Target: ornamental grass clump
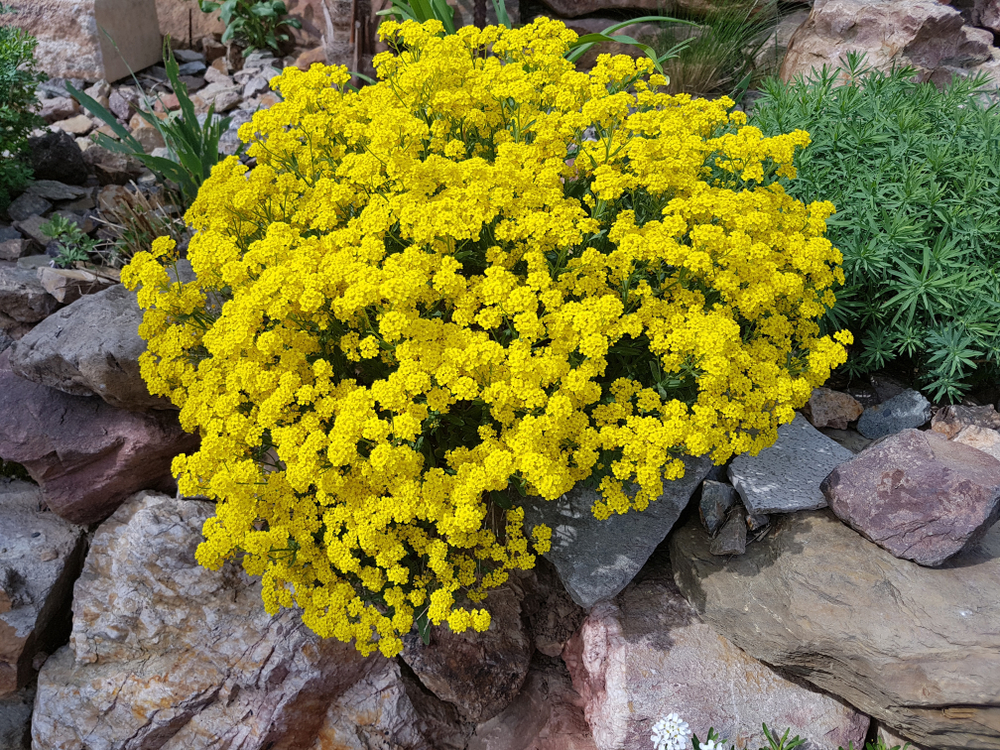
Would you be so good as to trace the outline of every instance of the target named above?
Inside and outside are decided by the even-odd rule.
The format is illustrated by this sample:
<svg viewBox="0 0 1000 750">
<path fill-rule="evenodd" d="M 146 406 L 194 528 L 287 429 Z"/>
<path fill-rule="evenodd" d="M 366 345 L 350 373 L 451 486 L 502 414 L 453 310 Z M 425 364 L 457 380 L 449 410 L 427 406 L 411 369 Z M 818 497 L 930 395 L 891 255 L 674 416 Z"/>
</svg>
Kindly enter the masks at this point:
<svg viewBox="0 0 1000 750">
<path fill-rule="evenodd" d="M 197 280 L 172 283 L 173 241 L 162 238 L 121 272 L 146 311 L 140 332 L 149 344 L 139 363 L 151 392 L 171 396 L 185 429 L 202 434 L 200 451 L 174 459 L 181 492 L 218 501 L 196 558 L 213 570 L 235 556 L 250 575 L 261 576 L 267 610 L 297 606 L 310 629 L 391 656 L 402 649 L 401 634 L 447 622 L 453 631 L 488 628 L 487 593 L 549 548 L 549 528 L 524 529 L 524 504 L 551 501 L 586 479 L 600 487 L 596 517 L 643 509 L 683 472 L 682 456 L 710 454 L 717 463 L 773 443 L 777 429 L 846 356 L 841 343 L 820 335 L 816 320 L 834 300 L 829 287 L 841 278 L 838 252 L 823 236 L 830 203 L 803 205 L 774 183 L 775 174 L 792 175 L 792 154 L 809 140 L 803 131 L 764 140 L 729 103 L 666 95 L 650 60 L 602 56 L 588 75 L 562 57 L 576 35 L 554 20 L 539 19 L 523 29 L 466 28 L 447 36 L 438 22 L 383 23 L 381 33 L 394 50 L 375 57 L 380 83 L 352 92 L 345 67 L 288 68 L 274 83 L 284 99 L 240 129 L 257 166 L 251 171 L 233 157 L 215 167 L 185 218 L 196 230 L 187 253 Z"/>
</svg>

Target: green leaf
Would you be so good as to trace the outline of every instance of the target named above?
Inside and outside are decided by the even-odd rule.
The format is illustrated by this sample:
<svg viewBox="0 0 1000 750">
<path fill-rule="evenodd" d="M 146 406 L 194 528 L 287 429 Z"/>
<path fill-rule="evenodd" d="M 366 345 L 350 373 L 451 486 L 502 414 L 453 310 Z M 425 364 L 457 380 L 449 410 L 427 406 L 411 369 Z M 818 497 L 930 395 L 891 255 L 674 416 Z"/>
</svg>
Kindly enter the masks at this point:
<svg viewBox="0 0 1000 750">
<path fill-rule="evenodd" d="M 70 84 L 66 82 L 66 88 L 70 95 L 79 102 L 82 106 L 109 126 L 124 144 L 138 153 L 143 153 L 143 148 L 130 132 L 119 123 L 113 114 L 90 96 L 78 90 Z"/>
</svg>

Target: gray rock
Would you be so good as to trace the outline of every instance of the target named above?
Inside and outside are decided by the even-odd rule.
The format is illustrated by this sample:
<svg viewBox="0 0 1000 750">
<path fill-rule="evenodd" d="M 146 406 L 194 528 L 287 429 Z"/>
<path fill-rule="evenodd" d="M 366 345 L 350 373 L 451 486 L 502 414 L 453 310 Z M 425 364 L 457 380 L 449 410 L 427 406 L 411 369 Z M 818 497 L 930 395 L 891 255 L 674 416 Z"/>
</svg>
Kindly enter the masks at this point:
<svg viewBox="0 0 1000 750">
<path fill-rule="evenodd" d="M 178 72 L 180 76 L 195 76 L 200 74 L 206 70 L 206 64 L 201 60 L 195 60 L 183 63 L 178 66 Z"/>
<path fill-rule="evenodd" d="M 0 328 L 0 353 L 4 352 L 7 349 L 13 344 L 14 340 L 8 335 L 6 331 Z"/>
<path fill-rule="evenodd" d="M 310 748 L 323 721 L 323 711 L 374 666 L 382 657 L 362 658 L 352 645 L 316 636 L 302 624 L 299 612 L 289 609 L 269 617 L 260 599 L 260 583 L 252 580 L 233 562 L 214 572 L 199 566 L 194 559 L 203 524 L 215 511 L 210 503 L 139 492 L 98 529 L 74 592 L 71 643 L 53 654 L 41 669 L 32 731 L 36 748 L 89 748 L 93 750 L 153 750 L 159 748 Z"/>
<path fill-rule="evenodd" d="M 678 585 L 702 618 L 734 644 L 770 665 L 789 670 L 918 743 L 937 750 L 1000 749 L 1000 688 L 995 677 L 1000 671 L 1000 526 L 994 526 L 979 545 L 950 566 L 934 569 L 914 565 L 865 540 L 826 510 L 782 516 L 774 532 L 747 548 L 745 555 L 730 559 L 714 557 L 709 550 L 710 541 L 698 522 L 691 520 L 671 535 L 670 552 Z"/>
<path fill-rule="evenodd" d="M 242 95 L 245 100 L 266 92 L 270 90 L 269 81 L 262 76 L 255 76 L 246 82 L 243 88 Z"/>
<path fill-rule="evenodd" d="M 728 512 L 738 500 L 738 494 L 732 486 L 726 483 L 706 479 L 702 484 L 702 491 L 699 506 L 699 511 L 701 520 L 710 535 L 714 536 L 725 522 Z"/>
<path fill-rule="evenodd" d="M 859 455 L 835 468 L 822 483 L 822 490 L 831 509 L 842 520 L 864 536 L 895 555 L 934 568 L 977 542 L 1000 516 L 1000 461 L 984 452 L 958 442 L 949 441 L 938 432 L 909 429 L 886 438 Z"/>
<path fill-rule="evenodd" d="M 49 255 L 29 255 L 20 257 L 16 262 L 16 268 L 31 272 L 37 279 L 37 269 L 43 267 L 50 267 L 52 259 Z"/>
<path fill-rule="evenodd" d="M 72 136 L 65 132 L 57 130 L 46 132 L 40 136 L 29 138 L 29 146 L 31 150 L 31 162 L 35 180 L 49 179 L 72 185 L 82 185 L 88 176 L 81 149 Z"/>
<path fill-rule="evenodd" d="M 860 453 L 873 442 L 871 439 L 866 438 L 855 430 L 850 429 L 842 430 L 826 427 L 819 429 L 823 434 L 832 439 L 855 454 Z"/>
<path fill-rule="evenodd" d="M 35 689 L 28 687 L 7 698 L 0 698 L 0 750 L 30 750 L 31 742 L 30 723 L 34 700 Z"/>
<path fill-rule="evenodd" d="M 31 216 L 39 215 L 43 215 L 52 208 L 52 203 L 44 198 L 29 192 L 24 192 L 20 196 L 10 203 L 7 209 L 7 213 L 13 221 L 18 222 L 23 221 Z"/>
<path fill-rule="evenodd" d="M 827 504 L 820 489 L 820 483 L 834 467 L 851 457 L 852 453 L 817 430 L 799 413 L 791 423 L 779 426 L 777 441 L 756 456 L 744 454 L 733 459 L 728 470 L 730 480 L 739 493 L 748 511 L 754 515 L 790 512 L 822 508 Z"/>
<path fill-rule="evenodd" d="M 93 145 L 83 154 L 87 163 L 93 170 L 101 186 L 112 185 L 118 185 L 123 186 L 138 178 L 142 171 L 142 164 L 140 160 L 130 155 L 114 152 L 97 145 Z"/>
<path fill-rule="evenodd" d="M 0 261 L 0 312 L 14 320 L 25 323 L 30 323 L 42 320 L 58 308 L 60 304 L 46 292 L 34 272 L 21 269 L 14 262 Z"/>
<path fill-rule="evenodd" d="M 44 248 L 51 239 L 42 231 L 42 227 L 47 223 L 47 219 L 37 215 L 33 215 L 22 221 L 15 222 L 15 226 L 19 230 L 21 234 L 30 239 L 41 248 Z"/>
<path fill-rule="evenodd" d="M 179 49 L 174 49 L 173 52 L 176 60 L 180 63 L 186 63 L 199 62 L 204 64 L 205 60 L 205 57 L 203 53 L 194 50 L 181 48 Z"/>
<path fill-rule="evenodd" d="M 120 121 L 127 122 L 138 112 L 139 98 L 139 94 L 132 87 L 121 87 L 113 92 L 109 98 L 109 109 Z"/>
<path fill-rule="evenodd" d="M 15 227 L 0 224 L 0 242 L 22 238 L 21 234 Z"/>
<path fill-rule="evenodd" d="M 71 524 L 51 513 L 41 511 L 45 506 L 43 493 L 38 486 L 16 480 L 9 484 L 0 484 L 0 699 L 9 697 L 30 683 L 34 677 L 33 660 L 40 651 L 54 648 L 60 624 L 58 617 L 72 598 L 72 588 L 83 560 L 85 529 Z"/>
<path fill-rule="evenodd" d="M 20 238 L 14 239 L 0 240 L 0 260 L 7 261 L 16 261 L 26 252 L 29 245 L 28 241 Z"/>
<path fill-rule="evenodd" d="M 38 180 L 31 183 L 27 188 L 26 192 L 50 201 L 63 201 L 79 199 L 84 196 L 86 192 L 85 188 L 66 184 L 52 180 Z"/>
<path fill-rule="evenodd" d="M 674 711 L 689 723 L 691 731 L 704 739 L 710 726 L 740 747 L 754 748 L 766 746 L 760 722 L 810 739 L 807 750 L 835 750 L 839 747 L 861 747 L 869 724 L 868 717 L 754 658 L 750 649 L 741 650 L 700 617 L 674 584 L 664 548 L 656 552 L 638 578 L 613 601 L 596 604 L 563 656 L 582 701 L 595 744 L 601 750 L 650 748 L 650 725 Z M 736 565 L 744 558 L 727 559 L 710 556 L 721 567 Z M 695 518 L 690 519 L 707 546 L 708 537 Z M 754 579 L 742 579 L 744 587 L 756 589 Z"/>
<path fill-rule="evenodd" d="M 747 542 L 747 525 L 742 514 L 737 513 L 732 515 L 712 541 L 710 549 L 711 553 L 718 556 L 731 556 L 744 554 Z"/>
<path fill-rule="evenodd" d="M 896 433 L 906 429 L 921 427 L 931 419 L 931 404 L 924 396 L 915 390 L 910 389 L 879 404 L 866 408 L 858 421 L 857 429 L 865 437 L 875 439 Z"/>
<path fill-rule="evenodd" d="M 667 535 L 699 484 L 710 470 L 711 461 L 706 457 L 690 458 L 685 459 L 685 474 L 681 479 L 664 482 L 664 494 L 644 511 L 612 516 L 605 520 L 597 520 L 590 509 L 599 496 L 596 491 L 580 487 L 553 501 L 536 499 L 525 505 L 525 529 L 529 530 L 540 523 L 552 529 L 551 548 L 545 555 L 555 566 L 566 589 L 577 604 L 588 609 L 597 602 L 615 596 L 632 580 L 655 549 Z"/>
</svg>

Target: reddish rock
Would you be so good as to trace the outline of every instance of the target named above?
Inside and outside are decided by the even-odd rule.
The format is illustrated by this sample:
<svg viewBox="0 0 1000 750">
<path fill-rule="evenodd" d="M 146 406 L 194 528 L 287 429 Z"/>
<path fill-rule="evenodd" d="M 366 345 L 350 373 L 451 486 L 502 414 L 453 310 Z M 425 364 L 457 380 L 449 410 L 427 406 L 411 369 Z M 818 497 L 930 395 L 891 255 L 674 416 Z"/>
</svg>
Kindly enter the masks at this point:
<svg viewBox="0 0 1000 750">
<path fill-rule="evenodd" d="M 957 435 L 966 427 L 973 425 L 990 429 L 1000 429 L 1000 417 L 993 405 L 971 407 L 958 405 L 950 405 L 939 410 L 931 420 L 931 429 L 943 435 L 950 440 Z"/>
<path fill-rule="evenodd" d="M 936 432 L 909 429 L 889 437 L 834 469 L 823 482 L 821 488 L 829 506 L 838 517 L 867 538 L 896 556 L 934 568 L 978 541 L 1000 516 L 1000 461 L 974 448 L 947 439 Z"/>
<path fill-rule="evenodd" d="M 83 525 L 106 519 L 128 496 L 143 488 L 173 493 L 177 485 L 170 472 L 171 459 L 177 454 L 197 451 L 199 438 L 180 429 L 176 412 L 161 411 L 149 413 L 131 412 L 116 408 L 95 397 L 74 396 L 22 379 L 12 373 L 7 350 L 0 354 L 0 411 L 5 417 L 0 423 L 0 456 L 23 465 L 44 491 L 49 508 L 64 519 Z"/>
<path fill-rule="evenodd" d="M 526 676 L 533 648 L 531 640 L 522 623 L 521 610 L 522 588 L 512 579 L 504 587 L 491 591 L 485 603 L 492 617 L 489 630 L 480 633 L 470 629 L 462 633 L 453 633 L 445 626 L 432 629 L 430 645 L 424 645 L 418 636 L 412 634 L 405 637 L 402 657 L 426 687 L 439 698 L 454 705 L 464 720 L 475 722 L 486 721 L 505 709 L 517 694 Z"/>
<path fill-rule="evenodd" d="M 781 80 L 790 81 L 801 74 L 806 76 L 825 65 L 831 68 L 843 67 L 843 59 L 849 51 L 866 52 L 866 64 L 877 70 L 888 71 L 894 64 L 915 66 L 920 79 L 942 85 L 949 82 L 954 74 L 972 75 L 981 70 L 996 79 L 999 62 L 992 57 L 992 32 L 966 25 L 959 11 L 935 0 L 816 0 L 808 20 L 793 35 L 780 71 Z"/>
<path fill-rule="evenodd" d="M 576 603 L 565 589 L 553 564 L 543 557 L 538 557 L 528 588 L 528 592 L 520 604 L 534 640 L 534 647 L 543 654 L 552 657 L 560 656 L 565 645 L 583 622 L 586 616 L 586 611 Z"/>
<path fill-rule="evenodd" d="M 467 750 L 598 750 L 584 715 L 584 701 L 573 687 L 568 671 L 562 662 L 542 657 L 535 660 L 517 697 L 506 709 L 495 717 L 477 726 L 467 746 Z"/>
<path fill-rule="evenodd" d="M 857 420 L 864 410 L 860 403 L 848 394 L 839 392 L 826 388 L 821 387 L 815 389 L 811 395 L 808 404 L 810 422 L 817 428 L 829 427 L 834 429 L 845 430 L 850 422 Z"/>
<path fill-rule="evenodd" d="M 650 726 L 660 718 L 676 711 L 703 740 L 710 726 L 740 749 L 766 745 L 760 722 L 808 738 L 812 750 L 835 750 L 839 747 L 862 747 L 869 722 L 869 718 L 827 695 L 803 685 L 766 666 L 719 634 L 714 627 L 704 622 L 676 587 L 664 549 L 650 559 L 640 576 L 614 600 L 596 604 L 563 655 L 576 689 L 583 698 L 586 717 L 598 749 L 607 750 L 650 748 Z M 701 539 L 708 543 L 708 536 L 692 518 Z"/>
</svg>

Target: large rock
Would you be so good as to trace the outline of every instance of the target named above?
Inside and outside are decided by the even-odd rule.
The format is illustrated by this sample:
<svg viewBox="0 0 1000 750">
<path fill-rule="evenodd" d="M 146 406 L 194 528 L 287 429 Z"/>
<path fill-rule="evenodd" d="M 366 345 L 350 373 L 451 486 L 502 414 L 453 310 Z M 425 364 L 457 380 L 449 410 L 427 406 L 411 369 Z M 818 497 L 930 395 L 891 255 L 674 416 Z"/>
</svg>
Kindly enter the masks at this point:
<svg viewBox="0 0 1000 750">
<path fill-rule="evenodd" d="M 33 0 L 29 3 L 20 3 L 13 22 L 24 28 L 39 41 L 35 56 L 38 67 L 52 77 L 81 78 L 90 81 L 115 81 L 159 61 L 161 53 L 159 29 L 157 24 L 155 0 Z"/>
<path fill-rule="evenodd" d="M 38 278 L 37 273 L 18 268 L 15 262 L 0 261 L 0 312 L 14 321 L 22 323 L 33 323 L 42 320 L 61 306 L 45 289 Z"/>
<path fill-rule="evenodd" d="M 415 633 L 405 636 L 402 658 L 427 688 L 440 699 L 454 705 L 463 719 L 472 722 L 487 721 L 508 706 L 517 694 L 527 674 L 533 648 L 533 643 L 522 622 L 521 611 L 522 586 L 512 577 L 508 584 L 490 592 L 485 604 L 491 615 L 490 628 L 482 633 L 469 629 L 462 633 L 454 633 L 446 625 L 432 629 L 430 644 L 426 646 Z"/>
<path fill-rule="evenodd" d="M 564 654 L 575 687 L 584 699 L 586 717 L 600 750 L 649 748 L 650 725 L 660 718 L 676 711 L 703 740 L 710 727 L 739 747 L 758 747 L 766 744 L 760 723 L 782 732 L 787 728 L 811 741 L 810 750 L 835 750 L 839 747 L 862 747 L 869 719 L 825 694 L 793 681 L 751 657 L 757 652 L 745 653 L 703 621 L 676 588 L 664 550 L 653 557 L 638 578 L 614 601 L 596 605 Z"/>
<path fill-rule="evenodd" d="M 897 433 L 907 429 L 921 427 L 931 419 L 931 404 L 923 395 L 912 389 L 908 389 L 879 404 L 866 408 L 858 421 L 857 430 L 865 437 L 875 439 Z"/>
<path fill-rule="evenodd" d="M 514 702 L 499 715 L 477 726 L 466 750 L 598 750 L 584 715 L 583 698 L 574 690 L 566 666 L 560 661 L 540 657 L 534 661 L 523 686 Z"/>
<path fill-rule="evenodd" d="M 710 0 L 541 0 L 557 16 L 572 18 L 597 13 L 605 13 L 610 10 L 626 10 L 645 11 L 649 14 L 669 15 L 681 11 L 697 13 L 704 13 L 718 6 Z"/>
<path fill-rule="evenodd" d="M 743 454 L 735 457 L 728 468 L 729 479 L 741 497 L 746 508 L 751 514 L 760 515 L 817 509 L 825 506 L 826 502 L 819 485 L 831 470 L 853 455 L 850 451 L 817 430 L 799 413 L 791 423 L 779 426 L 777 442 L 754 456 Z"/>
<path fill-rule="evenodd" d="M 939 410 L 933 417 L 931 421 L 931 430 L 942 434 L 949 439 L 953 439 L 967 427 L 972 426 L 996 430 L 1000 428 L 1000 416 L 993 405 L 968 407 L 959 405 L 949 405 Z"/>
<path fill-rule="evenodd" d="M 212 504 L 142 492 L 132 498 L 98 529 L 74 594 L 71 644 L 52 655 L 40 671 L 32 732 L 35 747 L 101 750 L 152 750 L 160 748 L 223 748 L 293 750 L 310 746 L 320 729 L 326 707 L 366 674 L 374 662 L 362 658 L 351 645 L 315 636 L 301 622 L 299 613 L 287 609 L 272 617 L 263 610 L 259 586 L 232 563 L 215 572 L 197 566 L 194 556 L 204 522 L 215 512 Z"/>
<path fill-rule="evenodd" d="M 137 304 L 135 295 L 119 283 L 98 293 L 84 296 L 45 319 L 10 349 L 10 369 L 22 378 L 77 396 L 98 396 L 113 406 L 130 410 L 175 408 L 167 398 L 150 395 L 140 373 L 138 359 L 147 347 L 137 332 L 144 314 Z"/>
<path fill-rule="evenodd" d="M 833 470 L 823 482 L 822 491 L 834 513 L 866 538 L 899 557 L 927 566 L 938 566 L 978 541 L 1000 516 L 1000 460 L 970 446 L 950 441 L 936 432 L 910 429 L 889 437 Z"/>
<path fill-rule="evenodd" d="M 793 35 L 780 70 L 780 78 L 788 81 L 826 65 L 831 68 L 843 67 L 847 51 L 865 52 L 867 65 L 886 72 L 895 64 L 915 66 L 921 80 L 945 84 L 956 74 L 963 76 L 985 71 L 996 83 L 1000 83 L 1000 61 L 996 57 L 991 32 L 966 25 L 959 11 L 935 0 L 816 0 L 808 20 Z"/>
<path fill-rule="evenodd" d="M 613 515 L 605 520 L 597 520 L 590 509 L 599 496 L 595 491 L 578 486 L 557 500 L 547 502 L 539 499 L 525 505 L 525 530 L 540 524 L 548 525 L 552 531 L 550 551 L 544 556 L 555 565 L 566 589 L 576 603 L 587 609 L 599 601 L 614 597 L 632 580 L 652 553 L 668 534 L 698 486 L 711 469 L 711 461 L 705 457 L 689 458 L 685 459 L 685 474 L 681 479 L 664 482 L 664 493 L 641 512 L 631 511 L 623 515 Z"/>
<path fill-rule="evenodd" d="M 1000 623 L 1000 529 L 995 525 L 978 546 L 942 569 L 929 569 L 898 559 L 841 523 L 829 510 L 782 516 L 771 534 L 749 547 L 743 556 L 727 560 L 710 555 L 708 536 L 694 519 L 671 535 L 670 552 L 678 584 L 703 619 L 738 646 L 763 661 L 809 680 L 921 745 L 938 750 L 996 750 L 1000 745 Z"/>
<path fill-rule="evenodd" d="M 173 456 L 198 450 L 199 438 L 181 431 L 176 412 L 163 411 L 148 413 L 129 412 L 113 407 L 98 399 L 69 395 L 23 379 L 10 371 L 8 350 L 0 354 L 0 411 L 5 417 L 0 423 L 0 456 L 22 464 L 44 490 L 46 502 L 52 511 L 73 523 L 88 524 L 105 519 L 130 495 L 141 489 L 176 490 L 176 483 L 169 471 Z"/>
<path fill-rule="evenodd" d="M 373 748 L 389 747 L 400 750 L 465 750 L 468 737 L 474 727 L 460 720 L 455 709 L 429 693 L 410 675 L 403 673 L 396 661 L 375 656 L 376 664 L 368 674 L 327 707 L 324 719 L 311 750 L 369 750 Z"/>
<path fill-rule="evenodd" d="M 31 744 L 30 721 L 34 700 L 34 688 L 26 688 L 7 698 L 0 698 L 0 750 L 30 750 Z"/>
<path fill-rule="evenodd" d="M 10 696 L 29 683 L 33 675 L 32 661 L 39 652 L 52 650 L 54 640 L 59 637 L 59 616 L 63 615 L 71 597 L 73 582 L 79 572 L 84 546 L 84 529 L 40 510 L 44 505 L 40 488 L 25 482 L 0 483 L 0 699 Z"/>
<path fill-rule="evenodd" d="M 88 173 L 82 150 L 70 134 L 60 131 L 48 131 L 41 135 L 29 138 L 28 142 L 30 151 L 32 171 L 36 179 L 43 179 L 56 181 L 72 185 L 82 185 L 87 179 Z"/>
</svg>

